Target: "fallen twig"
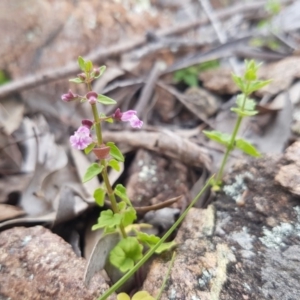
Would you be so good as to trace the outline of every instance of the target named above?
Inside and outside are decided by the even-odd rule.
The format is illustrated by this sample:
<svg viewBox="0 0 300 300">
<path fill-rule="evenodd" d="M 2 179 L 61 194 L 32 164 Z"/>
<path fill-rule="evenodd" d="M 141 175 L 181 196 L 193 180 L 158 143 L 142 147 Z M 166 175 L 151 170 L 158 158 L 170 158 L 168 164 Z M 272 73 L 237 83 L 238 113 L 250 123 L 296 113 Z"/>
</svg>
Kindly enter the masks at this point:
<svg viewBox="0 0 300 300">
<path fill-rule="evenodd" d="M 137 132 L 128 131 L 116 132 L 109 131 L 103 132 L 103 137 L 105 140 L 109 140 L 116 143 L 123 143 L 136 148 L 144 148 L 179 160 L 191 166 L 199 167 L 203 168 L 204 167 L 208 170 L 210 170 L 212 165 L 211 158 L 210 158 L 206 149 L 195 144 L 187 139 L 183 138 L 168 130 L 162 130 L 158 132 L 141 131 Z"/>
</svg>

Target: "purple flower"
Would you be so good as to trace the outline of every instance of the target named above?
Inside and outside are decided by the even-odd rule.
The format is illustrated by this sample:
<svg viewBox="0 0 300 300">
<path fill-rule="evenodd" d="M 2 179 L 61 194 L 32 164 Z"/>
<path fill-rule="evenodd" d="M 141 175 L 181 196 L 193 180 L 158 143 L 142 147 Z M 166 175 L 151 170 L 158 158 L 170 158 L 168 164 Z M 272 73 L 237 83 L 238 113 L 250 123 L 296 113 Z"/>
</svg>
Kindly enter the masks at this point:
<svg viewBox="0 0 300 300">
<path fill-rule="evenodd" d="M 132 127 L 135 128 L 141 128 L 143 124 L 143 122 L 136 116 L 137 112 L 133 110 L 129 110 L 125 112 L 122 113 L 119 108 L 118 108 L 112 116 L 114 119 L 125 122 L 129 122 Z"/>
<path fill-rule="evenodd" d="M 79 96 L 76 94 L 74 94 L 70 89 L 69 92 L 67 94 L 63 94 L 61 97 L 62 100 L 66 102 L 68 102 L 78 99 Z"/>
<path fill-rule="evenodd" d="M 75 149 L 82 150 L 84 149 L 93 142 L 92 137 L 91 137 L 89 128 L 88 128 L 84 126 L 80 126 L 76 132 L 75 130 L 74 136 L 73 134 L 70 138 L 70 142 L 71 144 Z"/>
<path fill-rule="evenodd" d="M 96 92 L 90 91 L 92 92 L 88 92 L 86 96 L 86 99 L 87 97 L 89 103 L 91 104 L 95 104 L 97 101 L 98 94 Z"/>
</svg>

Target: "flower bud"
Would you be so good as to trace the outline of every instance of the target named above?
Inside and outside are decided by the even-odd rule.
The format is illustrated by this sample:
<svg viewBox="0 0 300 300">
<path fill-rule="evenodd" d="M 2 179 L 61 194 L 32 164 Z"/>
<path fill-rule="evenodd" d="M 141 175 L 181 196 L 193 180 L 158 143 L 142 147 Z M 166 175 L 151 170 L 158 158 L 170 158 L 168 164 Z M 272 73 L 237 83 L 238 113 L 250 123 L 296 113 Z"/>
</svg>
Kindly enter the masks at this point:
<svg viewBox="0 0 300 300">
<path fill-rule="evenodd" d="M 79 96 L 76 94 L 74 94 L 70 89 L 69 92 L 67 94 L 63 94 L 61 97 L 61 98 L 64 102 L 68 102 L 78 99 Z"/>
<path fill-rule="evenodd" d="M 100 71 L 99 68 L 95 68 L 93 69 L 94 77 L 98 77 L 100 75 Z"/>
<path fill-rule="evenodd" d="M 83 81 L 85 82 L 86 78 L 86 74 L 85 73 L 81 73 L 77 75 L 78 77 L 79 78 Z"/>
<path fill-rule="evenodd" d="M 90 91 L 92 92 L 88 92 L 86 95 L 86 97 L 88 101 L 91 105 L 96 103 L 97 101 L 98 94 L 96 92 Z"/>
<path fill-rule="evenodd" d="M 93 127 L 93 122 L 92 121 L 87 119 L 83 119 L 81 123 L 82 123 L 82 125 L 90 129 L 91 129 L 92 125 Z"/>
</svg>

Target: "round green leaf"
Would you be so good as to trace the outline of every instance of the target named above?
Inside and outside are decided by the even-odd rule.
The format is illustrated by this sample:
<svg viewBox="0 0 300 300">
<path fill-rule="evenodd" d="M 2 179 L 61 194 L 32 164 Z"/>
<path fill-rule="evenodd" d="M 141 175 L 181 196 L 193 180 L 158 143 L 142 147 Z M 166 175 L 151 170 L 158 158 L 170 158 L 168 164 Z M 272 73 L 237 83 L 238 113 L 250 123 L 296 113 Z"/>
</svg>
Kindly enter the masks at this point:
<svg viewBox="0 0 300 300">
<path fill-rule="evenodd" d="M 69 79 L 69 82 L 78 83 L 83 83 L 83 81 L 79 78 L 72 78 L 74 79 Z"/>
<path fill-rule="evenodd" d="M 116 267 L 123 273 L 129 270 L 134 266 L 135 262 L 141 259 L 143 255 L 142 256 L 142 251 L 143 247 L 139 243 L 135 237 L 128 237 L 126 238 L 121 240 L 113 250 L 111 251 L 110 256 L 110 262 Z"/>
<path fill-rule="evenodd" d="M 117 300 L 130 300 L 129 294 L 128 296 L 126 293 L 119 293 L 117 296 Z"/>
<path fill-rule="evenodd" d="M 150 295 L 147 291 L 140 291 L 136 293 L 135 293 L 132 298 L 132 300 L 155 300 L 155 298 Z"/>
</svg>

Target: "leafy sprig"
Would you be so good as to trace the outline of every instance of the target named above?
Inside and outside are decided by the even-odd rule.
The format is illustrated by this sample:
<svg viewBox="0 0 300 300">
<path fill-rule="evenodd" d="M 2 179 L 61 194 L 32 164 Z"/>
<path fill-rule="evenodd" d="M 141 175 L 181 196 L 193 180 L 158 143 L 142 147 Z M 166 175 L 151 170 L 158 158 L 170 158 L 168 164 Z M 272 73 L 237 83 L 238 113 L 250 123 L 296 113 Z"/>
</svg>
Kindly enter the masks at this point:
<svg viewBox="0 0 300 300">
<path fill-rule="evenodd" d="M 258 157 L 261 155 L 254 145 L 243 139 L 237 137 L 241 122 L 244 117 L 250 117 L 255 115 L 259 112 L 255 109 L 256 105 L 254 100 L 248 97 L 254 92 L 269 84 L 272 80 L 257 80 L 258 75 L 257 74 L 260 64 L 256 64 L 254 60 L 246 61 L 245 62 L 245 71 L 243 76 L 239 76 L 235 74 L 232 74 L 232 78 L 236 85 L 238 86 L 242 93 L 237 96 L 236 101 L 236 106 L 230 109 L 237 115 L 237 120 L 234 128 L 232 134 L 225 133 L 218 131 L 202 131 L 208 138 L 217 142 L 225 146 L 226 150 L 219 170 L 217 174 L 216 178 L 213 182 L 213 190 L 219 190 L 222 183 L 222 177 L 226 163 L 231 152 L 236 148 L 251 156 Z"/>
</svg>

